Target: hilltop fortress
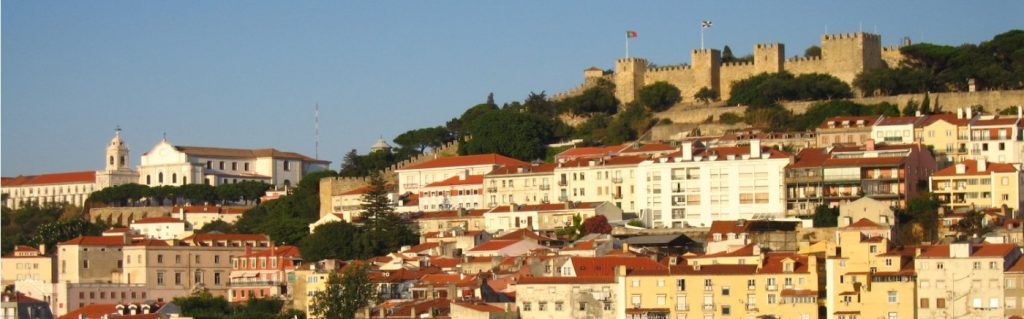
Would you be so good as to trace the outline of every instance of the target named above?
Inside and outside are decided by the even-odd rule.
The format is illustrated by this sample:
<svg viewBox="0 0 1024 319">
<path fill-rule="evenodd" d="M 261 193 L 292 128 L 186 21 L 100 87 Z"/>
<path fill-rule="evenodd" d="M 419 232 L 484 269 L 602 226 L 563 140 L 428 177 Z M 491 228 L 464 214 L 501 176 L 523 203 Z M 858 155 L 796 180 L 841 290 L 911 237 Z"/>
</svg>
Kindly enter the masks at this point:
<svg viewBox="0 0 1024 319">
<path fill-rule="evenodd" d="M 849 84 L 863 71 L 882 67 L 897 66 L 903 57 L 898 46 L 882 47 L 880 35 L 862 32 L 855 33 L 826 34 L 821 37 L 821 56 L 809 58 L 800 57 L 786 59 L 784 44 L 778 43 L 764 43 L 754 45 L 753 62 L 721 63 L 721 51 L 714 49 L 696 49 L 691 52 L 691 65 L 652 67 L 646 59 L 633 57 L 617 59 L 613 73 L 608 73 L 594 66 L 584 71 L 584 83 L 566 92 L 554 95 L 555 100 L 578 94 L 594 85 L 598 79 L 604 78 L 616 84 L 615 96 L 622 102 L 627 103 L 633 101 L 642 87 L 660 81 L 668 82 L 680 89 L 683 101 L 690 102 L 697 91 L 706 86 L 718 92 L 723 100 L 729 99 L 732 83 L 761 73 L 786 71 L 795 75 L 813 73 L 829 74 Z M 909 40 L 904 40 L 903 45 L 909 44 Z"/>
</svg>

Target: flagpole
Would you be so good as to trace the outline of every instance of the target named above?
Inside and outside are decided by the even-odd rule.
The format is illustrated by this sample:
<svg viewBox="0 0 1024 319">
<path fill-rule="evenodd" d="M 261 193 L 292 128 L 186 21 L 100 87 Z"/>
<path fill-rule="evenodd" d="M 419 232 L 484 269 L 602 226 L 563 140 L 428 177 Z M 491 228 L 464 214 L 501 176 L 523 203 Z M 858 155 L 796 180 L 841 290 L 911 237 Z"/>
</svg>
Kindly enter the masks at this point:
<svg viewBox="0 0 1024 319">
<path fill-rule="evenodd" d="M 701 25 L 700 34 L 701 48 L 703 51 L 704 47 L 704 32 L 703 32 L 705 28 L 702 26 Z"/>
<path fill-rule="evenodd" d="M 629 37 L 628 34 L 625 40 L 625 46 L 626 54 L 626 58 L 629 58 Z"/>
</svg>

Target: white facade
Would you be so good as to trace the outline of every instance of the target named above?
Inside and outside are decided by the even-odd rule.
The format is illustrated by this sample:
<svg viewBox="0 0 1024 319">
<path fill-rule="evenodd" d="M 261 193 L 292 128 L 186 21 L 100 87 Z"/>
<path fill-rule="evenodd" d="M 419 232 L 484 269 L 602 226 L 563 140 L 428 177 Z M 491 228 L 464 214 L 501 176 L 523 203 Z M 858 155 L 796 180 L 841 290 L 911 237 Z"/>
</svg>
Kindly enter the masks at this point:
<svg viewBox="0 0 1024 319">
<path fill-rule="evenodd" d="M 301 154 L 279 151 L 275 149 L 237 149 L 187 146 L 175 146 L 163 139 L 149 151 L 142 155 L 139 167 L 139 183 L 148 186 L 199 184 L 218 185 L 243 181 L 255 181 L 267 183 L 277 187 L 287 187 L 296 185 L 305 174 L 328 169 L 329 162 L 310 158 Z"/>
<path fill-rule="evenodd" d="M 425 162 L 406 166 L 396 171 L 398 179 L 398 194 L 417 193 L 427 185 L 461 175 L 483 175 L 489 173 L 495 168 L 505 165 L 527 165 L 527 163 L 496 154 L 475 155 L 440 158 Z"/>
<path fill-rule="evenodd" d="M 141 235 L 147 238 L 163 240 L 180 239 L 191 235 L 190 227 L 187 227 L 185 221 L 176 218 L 164 217 L 157 217 L 155 218 L 145 218 L 137 220 L 130 224 L 129 228 Z"/>
<path fill-rule="evenodd" d="M 788 154 L 774 150 L 761 148 L 758 141 L 754 140 L 751 147 L 730 147 L 695 150 L 691 144 L 683 144 L 682 156 L 671 158 L 666 157 L 643 162 L 638 166 L 637 200 L 640 213 L 649 227 L 708 226 L 715 220 L 762 219 L 782 218 L 785 214 L 784 169 L 792 160 Z"/>
<path fill-rule="evenodd" d="M 996 116 L 986 115 L 972 121 L 969 127 L 969 152 L 973 160 L 986 160 L 990 162 L 1011 163 L 1024 163 L 1024 119 L 1018 110 L 1018 116 Z"/>
<path fill-rule="evenodd" d="M 914 121 L 908 121 L 903 118 L 898 118 L 892 119 L 884 118 L 871 127 L 871 136 L 876 143 L 897 144 L 908 144 L 914 142 Z"/>
</svg>

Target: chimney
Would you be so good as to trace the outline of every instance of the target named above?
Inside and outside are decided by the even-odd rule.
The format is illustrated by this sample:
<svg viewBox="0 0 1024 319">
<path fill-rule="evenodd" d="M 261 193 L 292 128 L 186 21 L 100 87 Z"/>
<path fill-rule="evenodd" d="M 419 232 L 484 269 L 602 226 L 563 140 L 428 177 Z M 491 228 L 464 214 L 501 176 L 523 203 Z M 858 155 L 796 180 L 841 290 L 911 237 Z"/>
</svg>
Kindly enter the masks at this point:
<svg viewBox="0 0 1024 319">
<path fill-rule="evenodd" d="M 957 174 L 962 174 L 966 173 L 966 166 L 962 163 L 955 165 L 955 170 Z"/>
<path fill-rule="evenodd" d="M 972 116 L 973 111 L 973 107 L 969 107 L 965 109 L 965 119 L 969 119 L 973 118 L 973 114 Z"/>
<path fill-rule="evenodd" d="M 971 244 L 966 242 L 959 243 L 953 243 L 949 245 L 949 258 L 966 258 L 970 257 L 971 251 Z"/>
<path fill-rule="evenodd" d="M 915 117 L 921 117 L 922 115 L 921 111 L 915 111 Z"/>
<path fill-rule="evenodd" d="M 510 206 L 510 212 L 516 212 L 517 210 L 517 205 L 514 203 L 510 203 L 509 208 Z"/>
<path fill-rule="evenodd" d="M 759 139 L 752 139 L 754 140 L 750 140 L 750 157 L 753 158 L 760 158 L 761 156 L 761 144 Z"/>
<path fill-rule="evenodd" d="M 682 143 L 682 160 L 687 161 L 689 161 L 693 159 L 693 144 L 690 142 L 684 142 L 686 143 Z"/>
<path fill-rule="evenodd" d="M 45 256 L 47 253 L 47 248 L 46 244 L 40 244 L 38 250 L 39 248 L 40 254 L 41 256 Z"/>
<path fill-rule="evenodd" d="M 182 207 L 183 208 L 179 209 L 179 216 L 178 216 L 180 220 L 184 221 L 186 220 L 186 216 L 185 209 Z"/>
<path fill-rule="evenodd" d="M 983 172 L 987 171 L 987 160 L 983 158 L 978 160 L 977 161 L 977 171 L 979 172 Z"/>
<path fill-rule="evenodd" d="M 958 108 L 957 111 L 957 119 L 963 119 L 964 117 L 964 109 L 962 108 Z"/>
<path fill-rule="evenodd" d="M 875 142 L 873 138 L 868 138 L 867 140 L 866 138 L 865 145 L 866 151 L 874 151 L 875 149 Z"/>
<path fill-rule="evenodd" d="M 122 241 L 124 245 L 128 245 L 132 244 L 132 238 L 131 231 L 124 231 L 126 232 L 122 233 Z"/>
<path fill-rule="evenodd" d="M 1017 118 L 1019 119 L 1024 118 L 1024 105 L 1018 105 L 1017 108 Z"/>
</svg>

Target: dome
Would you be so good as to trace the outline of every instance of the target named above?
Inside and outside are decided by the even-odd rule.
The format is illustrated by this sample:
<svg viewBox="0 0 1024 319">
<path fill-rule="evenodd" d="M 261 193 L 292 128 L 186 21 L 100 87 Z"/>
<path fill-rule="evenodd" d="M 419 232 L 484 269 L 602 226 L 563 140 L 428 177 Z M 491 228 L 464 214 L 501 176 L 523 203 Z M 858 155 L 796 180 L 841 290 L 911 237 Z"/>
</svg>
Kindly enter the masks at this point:
<svg viewBox="0 0 1024 319">
<path fill-rule="evenodd" d="M 387 142 L 382 139 L 384 138 L 379 138 L 378 141 L 371 146 L 370 151 L 373 152 L 381 150 L 386 150 L 391 149 L 391 147 Z"/>
</svg>

